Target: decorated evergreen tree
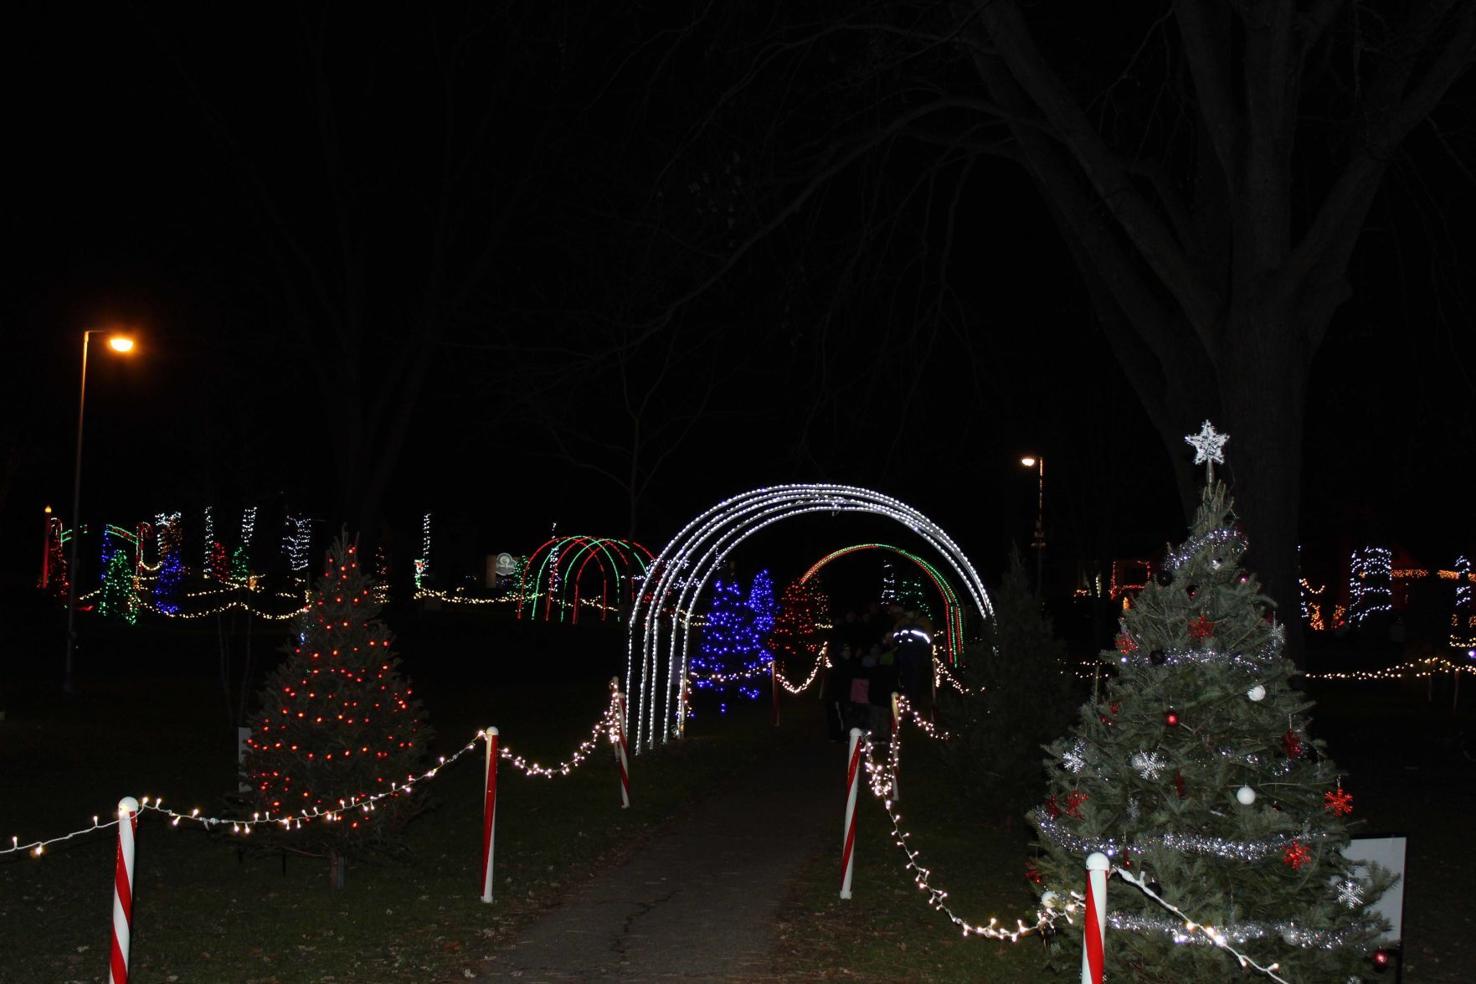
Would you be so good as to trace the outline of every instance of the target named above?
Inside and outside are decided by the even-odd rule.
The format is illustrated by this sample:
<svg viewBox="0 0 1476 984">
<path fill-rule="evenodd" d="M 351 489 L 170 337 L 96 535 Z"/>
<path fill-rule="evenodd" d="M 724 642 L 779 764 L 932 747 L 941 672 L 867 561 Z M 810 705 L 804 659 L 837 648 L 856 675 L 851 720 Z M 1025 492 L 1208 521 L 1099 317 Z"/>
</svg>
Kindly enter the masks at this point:
<svg viewBox="0 0 1476 984">
<path fill-rule="evenodd" d="M 753 627 L 756 634 L 761 640 L 767 639 L 774 626 L 778 608 L 772 578 L 765 568 L 756 574 L 751 584 L 746 603 L 753 617 Z"/>
<path fill-rule="evenodd" d="M 826 642 L 825 627 L 830 620 L 829 601 L 817 577 L 804 581 L 797 580 L 787 585 L 782 594 L 773 628 L 767 639 L 767 646 L 779 662 L 780 670 L 786 672 L 808 672 Z"/>
<path fill-rule="evenodd" d="M 152 591 L 152 599 L 155 607 L 166 614 L 173 614 L 179 612 L 179 602 L 184 572 L 182 557 L 183 537 L 176 514 L 155 527 L 160 556 L 159 569 Z"/>
<path fill-rule="evenodd" d="M 136 623 L 138 602 L 135 590 L 132 564 L 126 550 L 118 545 L 110 530 L 105 529 L 103 538 L 102 559 L 104 573 L 97 608 L 98 614 L 106 618 L 120 619 L 131 625 Z"/>
<path fill-rule="evenodd" d="M 1224 486 L 1212 479 L 1225 439 L 1208 425 L 1190 440 L 1210 472 L 1189 540 L 1169 553 L 1156 582 L 1146 585 L 1124 617 L 1115 647 L 1101 658 L 1115 670 L 1071 734 L 1049 747 L 1047 798 L 1030 813 L 1043 855 L 1027 872 L 1047 906 L 1081 888 L 1084 857 L 1097 851 L 1253 958 L 1296 984 L 1357 981 L 1368 960 L 1379 925 L 1368 909 L 1387 884 L 1386 874 L 1354 867 L 1343 855 L 1353 801 L 1337 768 L 1308 732 L 1311 702 L 1288 685 L 1296 667 L 1282 655 L 1284 632 L 1258 583 L 1237 566 L 1246 548 Z M 1110 894 L 1107 975 L 1122 980 L 1172 982 L 1240 979 L 1238 962 L 1133 886 L 1119 882 Z"/>
<path fill-rule="evenodd" d="M 958 788 L 977 812 L 995 823 L 1015 827 L 1022 812 L 1039 797 L 1040 748 L 1067 728 L 1077 702 L 1065 644 L 1058 639 L 1017 549 L 1012 551 L 1006 572 L 993 599 L 994 618 L 985 626 L 985 638 L 969 646 L 962 662 L 951 672 L 968 691 L 963 694 L 945 682 L 937 688 L 938 721 L 955 737 L 941 748 L 956 776 Z"/>
<path fill-rule="evenodd" d="M 928 595 L 920 578 L 905 575 L 900 578 L 897 593 L 897 604 L 907 611 L 913 611 L 925 614 L 931 620 L 936 621 L 936 616 L 934 612 Z"/>
<path fill-rule="evenodd" d="M 759 696 L 758 676 L 768 657 L 755 624 L 755 617 L 736 580 L 718 580 L 715 585 L 711 605 L 706 617 L 697 653 L 689 660 L 694 688 L 718 695 L 720 712 L 726 713 L 729 696 L 733 691 L 754 700 Z"/>
<path fill-rule="evenodd" d="M 329 551 L 326 570 L 311 593 L 309 608 L 297 622 L 296 640 L 283 663 L 269 676 L 259 696 L 261 711 L 253 724 L 244 766 L 254 790 L 258 810 L 276 817 L 340 810 L 343 803 L 386 792 L 423 768 L 427 745 L 433 734 L 407 679 L 401 675 L 388 628 L 377 619 L 368 577 L 359 567 L 356 545 L 341 536 Z M 398 794 L 379 800 L 372 811 L 350 809 L 336 822 L 313 821 L 290 833 L 294 845 L 334 857 L 390 846 L 393 837 L 422 805 L 417 796 Z"/>
<path fill-rule="evenodd" d="M 210 546 L 206 571 L 207 575 L 219 581 L 224 582 L 230 580 L 230 566 L 224 546 L 220 541 L 213 541 Z"/>
</svg>

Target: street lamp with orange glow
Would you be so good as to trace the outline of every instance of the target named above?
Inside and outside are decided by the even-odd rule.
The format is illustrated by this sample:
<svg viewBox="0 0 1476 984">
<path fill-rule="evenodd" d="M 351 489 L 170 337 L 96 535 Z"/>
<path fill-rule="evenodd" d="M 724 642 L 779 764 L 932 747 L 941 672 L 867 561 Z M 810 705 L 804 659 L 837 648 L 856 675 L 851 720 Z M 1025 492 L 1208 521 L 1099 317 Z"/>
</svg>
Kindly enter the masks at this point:
<svg viewBox="0 0 1476 984">
<path fill-rule="evenodd" d="M 1027 456 L 1020 458 L 1021 465 L 1027 468 L 1034 468 L 1038 470 L 1038 507 L 1035 527 L 1031 546 L 1036 554 L 1036 572 L 1035 587 L 1037 598 L 1041 593 L 1043 564 L 1043 557 L 1046 544 L 1043 525 L 1044 505 L 1044 462 L 1043 455 Z"/>
<path fill-rule="evenodd" d="M 72 535 L 70 541 L 69 564 L 72 582 L 68 591 L 67 642 L 64 675 L 64 691 L 69 694 L 75 692 L 73 674 L 76 637 L 75 622 L 76 594 L 80 586 L 77 563 L 77 549 L 80 538 L 80 496 L 86 385 L 90 337 L 94 334 L 107 335 L 107 347 L 113 352 L 124 355 L 133 354 L 136 340 L 130 335 L 109 329 L 89 329 L 82 332 L 82 354 L 74 469 L 74 491 L 72 507 Z"/>
</svg>

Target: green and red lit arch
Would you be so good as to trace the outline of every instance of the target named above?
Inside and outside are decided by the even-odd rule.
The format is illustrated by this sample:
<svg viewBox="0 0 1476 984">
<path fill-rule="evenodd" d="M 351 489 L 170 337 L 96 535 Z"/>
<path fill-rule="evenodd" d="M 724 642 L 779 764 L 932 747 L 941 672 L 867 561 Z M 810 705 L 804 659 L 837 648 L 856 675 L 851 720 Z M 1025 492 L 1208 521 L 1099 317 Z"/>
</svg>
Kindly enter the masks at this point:
<svg viewBox="0 0 1476 984">
<path fill-rule="evenodd" d="M 520 577 L 518 618 L 542 616 L 545 621 L 568 621 L 577 625 L 581 608 L 591 605 L 598 606 L 601 622 L 606 621 L 611 611 L 622 612 L 633 603 L 653 559 L 651 552 L 639 542 L 627 539 L 573 535 L 551 538 L 539 546 L 524 563 Z M 593 578 L 598 575 L 597 590 Z"/>
<path fill-rule="evenodd" d="M 956 663 L 964 645 L 963 608 L 952 586 L 936 567 L 918 555 L 893 545 L 881 543 L 861 543 L 842 548 L 824 556 L 809 568 L 798 580 L 804 584 L 833 561 L 864 551 L 883 551 L 907 560 L 917 566 L 931 582 L 939 595 L 943 605 L 944 642 L 949 663 Z"/>
</svg>

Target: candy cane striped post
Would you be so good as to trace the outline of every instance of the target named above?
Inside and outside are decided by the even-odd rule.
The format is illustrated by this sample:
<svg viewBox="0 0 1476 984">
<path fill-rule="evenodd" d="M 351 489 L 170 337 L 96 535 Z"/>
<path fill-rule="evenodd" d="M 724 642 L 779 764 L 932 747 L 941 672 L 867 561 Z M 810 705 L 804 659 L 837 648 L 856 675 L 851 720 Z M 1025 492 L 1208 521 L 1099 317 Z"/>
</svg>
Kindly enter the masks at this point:
<svg viewBox="0 0 1476 984">
<path fill-rule="evenodd" d="M 1111 867 L 1109 859 L 1101 852 L 1095 852 L 1086 859 L 1087 880 L 1081 979 L 1082 984 L 1102 984 L 1104 976 L 1107 878 Z"/>
<path fill-rule="evenodd" d="M 482 841 L 481 900 L 485 903 L 493 903 L 495 818 L 499 730 L 495 727 L 488 727 L 484 733 L 487 754 L 484 805 L 484 820 Z"/>
<path fill-rule="evenodd" d="M 616 730 L 613 743 L 621 787 L 622 808 L 630 808 L 630 788 L 628 754 L 625 727 L 625 699 L 619 688 L 619 677 L 614 677 L 611 681 Z"/>
<path fill-rule="evenodd" d="M 776 728 L 780 726 L 780 688 L 777 653 L 771 653 L 770 665 L 771 673 L 772 715 L 772 725 Z"/>
<path fill-rule="evenodd" d="M 847 773 L 847 785 L 848 789 L 845 816 L 842 863 L 843 873 L 840 898 L 847 900 L 852 898 L 852 883 L 854 863 L 854 848 L 856 829 L 856 813 L 860 776 L 862 730 L 853 727 L 849 734 L 849 761 Z"/>
<path fill-rule="evenodd" d="M 125 797 L 118 803 L 118 849 L 115 866 L 109 976 L 109 984 L 127 984 L 131 936 L 132 906 L 135 865 L 135 839 L 139 802 L 132 797 Z"/>
</svg>

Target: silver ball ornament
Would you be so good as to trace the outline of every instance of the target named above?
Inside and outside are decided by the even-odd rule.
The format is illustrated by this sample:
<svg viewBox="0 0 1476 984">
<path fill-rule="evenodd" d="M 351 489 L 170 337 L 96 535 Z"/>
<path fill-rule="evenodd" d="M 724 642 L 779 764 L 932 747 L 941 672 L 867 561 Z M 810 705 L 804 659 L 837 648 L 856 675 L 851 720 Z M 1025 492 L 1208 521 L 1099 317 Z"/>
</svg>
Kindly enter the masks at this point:
<svg viewBox="0 0 1476 984">
<path fill-rule="evenodd" d="M 1248 785 L 1244 785 L 1237 790 L 1236 795 L 1237 800 L 1241 805 L 1249 806 L 1253 804 L 1257 797 L 1257 792 Z"/>
<path fill-rule="evenodd" d="M 1251 702 L 1258 702 L 1264 699 L 1267 694 L 1266 688 L 1262 684 L 1257 684 L 1248 691 L 1246 695 Z"/>
</svg>

